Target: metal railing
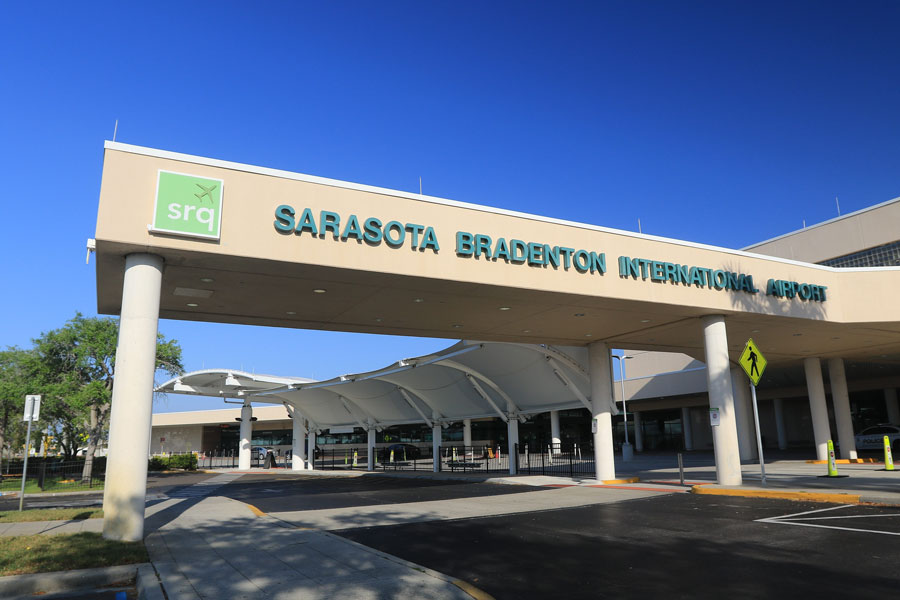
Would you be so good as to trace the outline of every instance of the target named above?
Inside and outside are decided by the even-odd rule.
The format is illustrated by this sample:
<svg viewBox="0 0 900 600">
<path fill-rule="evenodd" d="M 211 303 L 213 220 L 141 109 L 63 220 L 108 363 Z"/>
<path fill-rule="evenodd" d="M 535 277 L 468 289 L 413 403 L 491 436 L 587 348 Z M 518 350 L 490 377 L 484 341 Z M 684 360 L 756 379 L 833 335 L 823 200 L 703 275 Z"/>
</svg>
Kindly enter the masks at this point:
<svg viewBox="0 0 900 600">
<path fill-rule="evenodd" d="M 580 475 L 594 476 L 595 472 L 594 456 L 592 447 L 579 445 L 580 444 L 543 444 L 537 447 L 529 447 L 529 443 L 519 447 L 519 453 L 518 472 L 522 474 L 537 475 L 549 475 L 573 477 Z"/>
<path fill-rule="evenodd" d="M 89 477 L 83 477 L 84 460 L 75 460 L 65 461 L 53 458 L 30 457 L 25 478 L 25 493 L 76 491 L 82 489 L 102 488 L 104 484 L 106 462 L 104 457 L 94 457 L 92 470 Z M 23 460 L 10 460 L 4 461 L 0 473 L 0 493 L 21 491 L 23 472 Z"/>
</svg>

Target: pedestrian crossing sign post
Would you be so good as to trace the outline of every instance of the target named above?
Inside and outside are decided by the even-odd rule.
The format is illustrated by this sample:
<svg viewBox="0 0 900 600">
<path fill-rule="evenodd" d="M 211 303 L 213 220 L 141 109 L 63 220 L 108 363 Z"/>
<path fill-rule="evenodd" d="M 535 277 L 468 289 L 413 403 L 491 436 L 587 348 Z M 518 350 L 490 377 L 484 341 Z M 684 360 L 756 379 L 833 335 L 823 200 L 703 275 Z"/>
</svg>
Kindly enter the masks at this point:
<svg viewBox="0 0 900 600">
<path fill-rule="evenodd" d="M 741 366 L 747 374 L 753 385 L 757 387 L 767 364 L 766 359 L 750 337 L 747 342 L 739 360 Z"/>
<path fill-rule="evenodd" d="M 761 440 L 757 401 L 756 388 L 766 368 L 767 362 L 763 354 L 750 337 L 747 342 L 739 359 L 739 363 L 746 373 L 751 382 L 750 386 L 755 424 L 762 485 L 766 486 L 766 480 L 763 451 Z"/>
</svg>

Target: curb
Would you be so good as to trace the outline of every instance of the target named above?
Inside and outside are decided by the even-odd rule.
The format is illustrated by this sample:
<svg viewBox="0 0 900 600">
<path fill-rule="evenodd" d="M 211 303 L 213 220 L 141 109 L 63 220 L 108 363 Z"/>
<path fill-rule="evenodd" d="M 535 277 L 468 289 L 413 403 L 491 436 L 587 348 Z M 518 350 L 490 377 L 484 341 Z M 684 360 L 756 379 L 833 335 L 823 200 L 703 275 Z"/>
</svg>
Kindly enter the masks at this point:
<svg viewBox="0 0 900 600">
<path fill-rule="evenodd" d="M 166 598 L 159 578 L 152 563 L 143 563 L 138 565 L 136 586 L 138 593 L 138 600 L 165 600 Z"/>
<path fill-rule="evenodd" d="M 701 495 L 730 496 L 775 499 L 784 499 L 798 501 L 805 501 L 844 504 L 860 504 L 860 494 L 805 492 L 798 492 L 767 490 L 737 489 L 731 489 L 715 488 L 705 485 L 691 487 L 691 493 Z"/>
<path fill-rule="evenodd" d="M 884 463 L 880 461 L 874 458 L 858 458 L 856 459 L 837 459 L 833 462 L 837 464 L 869 464 Z M 804 461 L 809 464 L 827 464 L 829 460 L 821 460 L 811 459 Z"/>
<path fill-rule="evenodd" d="M 150 562 L 101 568 L 41 573 L 0 577 L 0 597 L 5 598 L 40 595 L 57 592 L 70 592 L 80 590 L 88 590 L 99 587 L 106 587 L 122 583 L 130 584 L 136 580 L 141 567 L 148 567 L 152 570 Z M 147 600 L 156 600 L 161 597 L 147 596 Z"/>
</svg>

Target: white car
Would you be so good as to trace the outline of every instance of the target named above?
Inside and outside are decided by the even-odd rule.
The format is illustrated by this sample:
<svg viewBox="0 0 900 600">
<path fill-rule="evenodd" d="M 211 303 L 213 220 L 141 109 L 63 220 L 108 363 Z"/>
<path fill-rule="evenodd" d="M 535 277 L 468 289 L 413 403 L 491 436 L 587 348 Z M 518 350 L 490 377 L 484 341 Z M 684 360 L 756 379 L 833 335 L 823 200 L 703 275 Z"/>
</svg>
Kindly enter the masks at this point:
<svg viewBox="0 0 900 600">
<path fill-rule="evenodd" d="M 879 450 L 883 449 L 883 440 L 886 435 L 889 439 L 893 452 L 900 452 L 900 427 L 889 424 L 880 424 L 878 425 L 869 427 L 855 435 L 855 440 L 856 448 L 862 450 Z"/>
</svg>

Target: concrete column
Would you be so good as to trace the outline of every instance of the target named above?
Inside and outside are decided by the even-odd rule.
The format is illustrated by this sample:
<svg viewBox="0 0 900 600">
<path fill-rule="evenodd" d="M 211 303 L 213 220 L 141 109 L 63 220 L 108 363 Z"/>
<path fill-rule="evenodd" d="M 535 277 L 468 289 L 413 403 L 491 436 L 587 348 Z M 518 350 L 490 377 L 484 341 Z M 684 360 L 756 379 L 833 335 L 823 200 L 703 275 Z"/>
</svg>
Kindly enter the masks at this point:
<svg viewBox="0 0 900 600">
<path fill-rule="evenodd" d="M 702 318 L 703 327 L 708 389 L 710 408 L 718 409 L 720 422 L 718 426 L 711 427 L 715 454 L 717 481 L 720 485 L 741 485 L 742 479 L 737 431 L 735 420 L 735 415 L 725 321 L 723 316 L 715 315 Z"/>
<path fill-rule="evenodd" d="M 733 390 L 736 424 L 740 456 L 740 460 L 751 460 L 756 458 L 757 453 L 755 437 L 755 426 L 752 414 L 752 401 L 750 395 L 750 382 L 741 367 L 732 367 L 731 372 Z"/>
<path fill-rule="evenodd" d="M 839 442 L 841 459 L 857 459 L 857 453 L 850 409 L 849 396 L 843 359 L 839 358 L 829 358 L 828 367 L 832 397 Z"/>
<path fill-rule="evenodd" d="M 822 460 L 827 460 L 827 442 L 831 437 L 820 359 L 816 357 L 810 357 L 803 360 L 807 384 L 817 459 Z"/>
<path fill-rule="evenodd" d="M 464 445 L 467 449 L 472 446 L 472 428 L 471 419 L 464 419 L 463 423 L 464 425 L 463 429 Z"/>
<path fill-rule="evenodd" d="M 898 396 L 896 388 L 888 388 L 884 390 L 888 422 L 896 425 L 900 424 L 900 406 L 898 406 Z"/>
<path fill-rule="evenodd" d="M 306 426 L 305 419 L 295 412 L 293 416 L 292 449 L 292 471 L 302 471 L 306 469 L 306 442 L 305 438 Z"/>
<path fill-rule="evenodd" d="M 774 411 L 776 428 L 778 449 L 781 450 L 786 450 L 788 446 L 785 423 L 784 419 L 783 402 L 782 398 L 775 398 L 773 402 L 773 407 Z"/>
<path fill-rule="evenodd" d="M 639 452 L 643 452 L 643 443 L 642 420 L 640 412 L 633 412 L 634 428 L 635 447 L 635 451 Z"/>
<path fill-rule="evenodd" d="M 681 417 L 685 450 L 689 451 L 693 450 L 692 421 L 691 420 L 691 411 L 690 407 L 683 407 L 681 410 L 682 415 Z"/>
<path fill-rule="evenodd" d="M 433 424 L 433 472 L 440 472 L 441 468 L 441 457 L 440 453 L 442 441 L 442 428 L 439 422 L 435 420 Z"/>
<path fill-rule="evenodd" d="M 550 411 L 551 437 L 552 450 L 553 454 L 557 454 L 561 453 L 561 437 L 560 430 L 559 411 Z"/>
<path fill-rule="evenodd" d="M 140 541 L 143 537 L 148 451 L 150 440 L 152 404 L 163 258 L 148 254 L 131 254 L 126 257 L 119 334 L 116 353 L 115 384 L 112 392 L 106 481 L 103 506 L 104 514 L 103 537 L 111 540 Z"/>
<path fill-rule="evenodd" d="M 518 426 L 519 422 L 517 416 L 513 413 L 509 413 L 507 425 L 508 425 L 508 441 L 509 473 L 514 476 L 517 472 L 518 460 L 518 454 L 516 448 L 519 441 L 518 434 Z"/>
<path fill-rule="evenodd" d="M 241 411 L 241 419 L 239 431 L 240 436 L 239 455 L 238 466 L 239 470 L 247 470 L 251 468 L 251 449 L 252 427 L 252 408 L 249 403 L 243 405 Z"/>
<path fill-rule="evenodd" d="M 367 471 L 374 471 L 375 459 L 376 429 L 370 426 L 368 430 L 367 449 Z"/>
<path fill-rule="evenodd" d="M 307 470 L 314 470 L 315 460 L 316 434 L 316 429 L 308 425 L 307 440 Z"/>
<path fill-rule="evenodd" d="M 588 355 L 592 411 L 592 428 L 596 478 L 600 481 L 615 479 L 614 449 L 611 420 L 611 411 L 614 404 L 612 389 L 612 375 L 610 351 L 608 345 L 603 342 L 596 342 L 588 345 L 589 357 Z"/>
</svg>

